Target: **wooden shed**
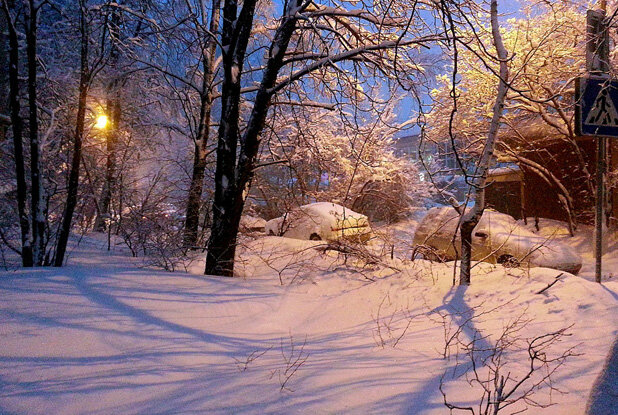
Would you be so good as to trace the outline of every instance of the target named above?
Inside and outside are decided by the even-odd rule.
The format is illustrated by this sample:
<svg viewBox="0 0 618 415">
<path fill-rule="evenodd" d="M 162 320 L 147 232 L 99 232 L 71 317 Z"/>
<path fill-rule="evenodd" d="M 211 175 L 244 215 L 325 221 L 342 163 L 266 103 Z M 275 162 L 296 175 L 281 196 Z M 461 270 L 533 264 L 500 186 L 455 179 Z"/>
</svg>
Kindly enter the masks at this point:
<svg viewBox="0 0 618 415">
<path fill-rule="evenodd" d="M 507 161 L 518 167 L 510 171 L 500 168 L 491 170 L 488 179 L 489 184 L 486 190 L 486 201 L 487 205 L 517 218 L 528 217 L 538 217 L 569 221 L 569 214 L 577 223 L 594 223 L 596 157 L 596 139 L 592 137 L 579 137 L 574 140 L 570 140 L 553 132 L 541 123 L 534 124 L 516 130 L 508 129 L 501 134 L 498 151 L 500 161 Z M 618 169 L 618 139 L 608 143 L 608 171 Z M 608 189 L 607 217 L 618 218 L 618 193 L 613 189 Z"/>
<path fill-rule="evenodd" d="M 488 176 L 488 186 L 486 190 L 486 205 L 500 212 L 506 213 L 517 219 L 525 218 L 525 211 L 526 201 L 524 188 L 524 176 L 522 171 L 516 163 L 496 168 L 490 170 Z"/>
</svg>

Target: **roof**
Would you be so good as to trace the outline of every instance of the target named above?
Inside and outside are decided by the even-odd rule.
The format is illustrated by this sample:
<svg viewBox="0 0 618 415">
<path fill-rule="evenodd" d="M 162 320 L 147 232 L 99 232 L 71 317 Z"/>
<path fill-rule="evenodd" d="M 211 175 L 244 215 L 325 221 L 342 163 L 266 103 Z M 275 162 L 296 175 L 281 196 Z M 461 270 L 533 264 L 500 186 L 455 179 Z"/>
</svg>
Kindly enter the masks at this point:
<svg viewBox="0 0 618 415">
<path fill-rule="evenodd" d="M 497 167 L 488 170 L 488 178 L 492 181 L 502 182 L 507 181 L 518 181 L 522 179 L 523 174 L 520 168 L 517 164 L 513 163 L 503 163 Z"/>
<path fill-rule="evenodd" d="M 499 136 L 502 141 L 514 140 L 519 141 L 523 140 L 529 143 L 542 140 L 546 142 L 551 142 L 560 140 L 564 138 L 564 134 L 560 133 L 557 129 L 551 126 L 548 122 L 558 125 L 565 126 L 564 122 L 562 118 L 547 114 L 547 121 L 537 116 L 527 118 L 519 120 L 515 123 L 501 125 Z"/>
</svg>

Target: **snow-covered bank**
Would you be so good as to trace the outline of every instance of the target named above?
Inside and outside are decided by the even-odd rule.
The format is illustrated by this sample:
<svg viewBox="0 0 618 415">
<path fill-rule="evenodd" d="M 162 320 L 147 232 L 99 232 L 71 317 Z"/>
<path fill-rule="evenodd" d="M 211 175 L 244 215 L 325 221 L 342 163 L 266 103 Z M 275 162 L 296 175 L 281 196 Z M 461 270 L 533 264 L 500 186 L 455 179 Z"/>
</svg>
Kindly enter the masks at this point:
<svg viewBox="0 0 618 415">
<path fill-rule="evenodd" d="M 285 244 L 275 238 L 261 238 L 247 244 L 242 254 L 245 278 L 220 278 L 142 269 L 124 255 L 104 252 L 94 243 L 82 242 L 67 268 L 24 270 L 0 273 L 0 378 L 0 412 L 37 414 L 110 413 L 343 413 L 446 414 L 439 388 L 441 377 L 454 363 L 443 358 L 446 332 L 474 313 L 465 335 L 477 330 L 488 344 L 494 344 L 506 325 L 521 316 L 531 321 L 519 330 L 520 341 L 573 325 L 552 352 L 558 353 L 572 348 L 575 353 L 552 377 L 553 387 L 566 393 L 550 392 L 546 385 L 533 395 L 540 403 L 556 402 L 548 409 L 530 408 L 533 414 L 583 414 L 588 394 L 617 332 L 618 282 L 612 278 L 601 287 L 585 278 L 565 275 L 540 295 L 536 293 L 548 286 L 559 272 L 546 269 L 515 270 L 486 264 L 476 265 L 471 288 L 451 289 L 452 264 L 397 261 L 367 266 L 360 273 L 350 257 L 345 263 L 338 253 L 315 250 L 315 242 L 296 241 Z M 480 391 L 462 379 L 445 379 L 445 389 L 451 402 L 474 405 Z M 513 377 L 523 374 L 527 361 L 509 362 Z M 512 357 L 520 356 L 523 349 L 514 348 Z"/>
</svg>

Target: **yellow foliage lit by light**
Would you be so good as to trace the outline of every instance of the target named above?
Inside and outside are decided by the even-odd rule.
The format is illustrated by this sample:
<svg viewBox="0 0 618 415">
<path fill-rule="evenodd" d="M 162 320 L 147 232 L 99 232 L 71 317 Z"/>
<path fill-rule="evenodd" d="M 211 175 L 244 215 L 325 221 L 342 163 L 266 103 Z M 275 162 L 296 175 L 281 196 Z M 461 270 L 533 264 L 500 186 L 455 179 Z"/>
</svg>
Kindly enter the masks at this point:
<svg viewBox="0 0 618 415">
<path fill-rule="evenodd" d="M 108 125 L 109 121 L 107 116 L 105 115 L 99 115 L 96 120 L 96 122 L 94 126 L 99 129 L 103 129 Z"/>
</svg>

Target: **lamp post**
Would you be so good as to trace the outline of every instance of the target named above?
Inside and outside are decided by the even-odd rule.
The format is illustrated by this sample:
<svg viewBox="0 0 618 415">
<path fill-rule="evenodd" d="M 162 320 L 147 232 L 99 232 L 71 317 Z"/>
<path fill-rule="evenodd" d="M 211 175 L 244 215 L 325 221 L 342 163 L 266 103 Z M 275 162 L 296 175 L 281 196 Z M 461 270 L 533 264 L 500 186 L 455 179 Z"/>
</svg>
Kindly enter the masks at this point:
<svg viewBox="0 0 618 415">
<path fill-rule="evenodd" d="M 106 140 L 106 169 L 105 182 L 102 191 L 100 200 L 98 204 L 98 213 L 94 229 L 100 232 L 107 230 L 109 234 L 111 213 L 110 208 L 111 199 L 113 190 L 114 172 L 115 136 L 115 130 L 114 120 L 112 112 L 112 119 L 107 113 L 100 113 L 95 119 L 93 127 L 101 131 Z"/>
<path fill-rule="evenodd" d="M 106 113 L 100 113 L 95 119 L 93 127 L 101 131 L 105 137 L 106 145 L 106 173 L 100 201 L 97 204 L 98 215 L 95 223 L 94 230 L 100 232 L 107 231 L 108 247 L 109 251 L 111 248 L 111 213 L 110 208 L 112 195 L 114 184 L 114 173 L 115 135 L 113 117 L 111 119 Z"/>
</svg>

